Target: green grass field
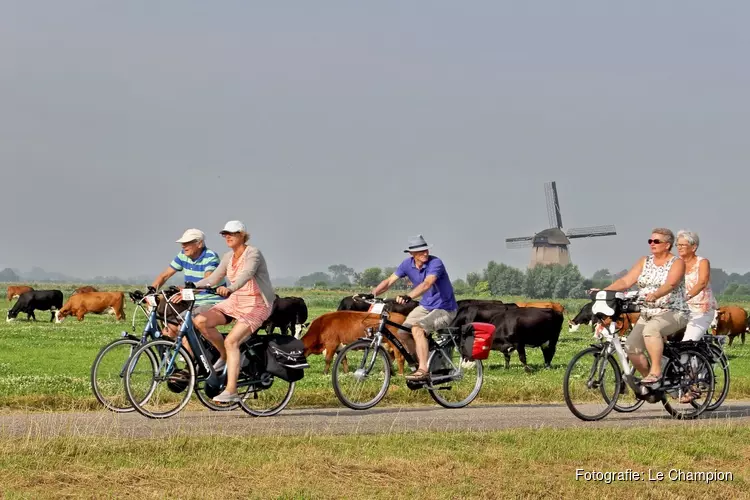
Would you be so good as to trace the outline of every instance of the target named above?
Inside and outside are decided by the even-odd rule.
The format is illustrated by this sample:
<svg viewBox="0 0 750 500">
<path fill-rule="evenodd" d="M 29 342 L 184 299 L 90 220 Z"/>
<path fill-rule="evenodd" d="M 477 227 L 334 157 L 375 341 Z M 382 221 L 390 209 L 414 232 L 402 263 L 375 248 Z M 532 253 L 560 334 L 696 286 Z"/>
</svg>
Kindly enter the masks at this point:
<svg viewBox="0 0 750 500">
<path fill-rule="evenodd" d="M 6 411 L 92 410 L 101 408 L 90 391 L 89 377 L 91 364 L 101 347 L 118 336 L 124 330 L 132 331 L 133 303 L 126 304 L 127 321 L 118 323 L 112 316 L 89 315 L 81 322 L 69 317 L 61 324 L 48 323 L 49 313 L 38 311 L 36 323 L 21 319 L 12 323 L 0 322 L 0 409 Z M 527 348 L 529 364 L 536 369 L 530 374 L 525 373 L 514 352 L 510 370 L 504 369 L 504 357 L 495 351 L 485 363 L 485 382 L 476 403 L 529 403 L 562 401 L 562 379 L 567 363 L 575 353 L 588 345 L 591 339 L 590 329 L 584 326 L 577 333 L 568 333 L 567 323 L 564 323 L 552 370 L 543 369 L 542 352 L 537 348 Z M 297 386 L 289 407 L 340 406 L 331 388 L 330 376 L 323 376 L 323 361 L 321 356 L 310 356 L 311 366 Z M 729 399 L 750 398 L 750 343 L 742 346 L 736 338 L 734 345 L 728 348 L 732 377 Z M 380 405 L 397 405 L 434 404 L 425 391 L 410 391 L 401 377 L 394 377 L 391 390 Z M 286 293 L 281 291 L 281 295 L 301 295 L 307 301 L 311 319 L 325 312 L 335 310 L 341 297 L 348 293 L 315 291 Z M 565 300 L 566 318 L 576 314 L 586 300 Z M 0 314 L 4 317 L 9 305 L 4 299 L 0 299 Z M 136 333 L 141 331 L 145 318 L 141 315 L 136 324 Z M 68 285 L 61 288 L 67 296 L 75 287 Z M 504 297 L 505 302 L 520 298 Z"/>
</svg>

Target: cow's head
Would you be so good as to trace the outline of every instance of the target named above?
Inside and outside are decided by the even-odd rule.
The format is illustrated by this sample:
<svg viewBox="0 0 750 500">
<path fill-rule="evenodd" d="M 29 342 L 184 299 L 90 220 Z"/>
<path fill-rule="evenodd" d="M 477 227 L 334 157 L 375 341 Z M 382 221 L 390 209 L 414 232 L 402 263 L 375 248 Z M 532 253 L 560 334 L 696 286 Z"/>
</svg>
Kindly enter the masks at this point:
<svg viewBox="0 0 750 500">
<path fill-rule="evenodd" d="M 569 320 L 568 325 L 569 323 L 569 332 L 571 333 L 576 332 L 579 330 L 580 326 L 580 324 L 573 323 L 573 321 Z"/>
<path fill-rule="evenodd" d="M 56 310 L 58 311 L 55 311 L 55 323 L 59 324 L 60 323 L 62 322 L 65 317 L 65 315 L 60 313 L 62 312 L 60 310 Z"/>
<path fill-rule="evenodd" d="M 304 333 L 308 326 L 309 328 L 310 322 L 303 324 L 296 324 L 294 325 L 295 333 L 295 338 L 300 339 Z"/>
<path fill-rule="evenodd" d="M 723 311 L 722 311 L 717 310 L 719 309 L 715 310 L 714 317 L 711 323 L 709 328 L 714 330 L 718 327 L 719 319 L 723 320 L 727 312 Z"/>
<path fill-rule="evenodd" d="M 6 318 L 6 322 L 10 322 L 14 321 L 17 315 L 18 314 L 11 310 L 10 309 L 7 313 Z"/>
</svg>

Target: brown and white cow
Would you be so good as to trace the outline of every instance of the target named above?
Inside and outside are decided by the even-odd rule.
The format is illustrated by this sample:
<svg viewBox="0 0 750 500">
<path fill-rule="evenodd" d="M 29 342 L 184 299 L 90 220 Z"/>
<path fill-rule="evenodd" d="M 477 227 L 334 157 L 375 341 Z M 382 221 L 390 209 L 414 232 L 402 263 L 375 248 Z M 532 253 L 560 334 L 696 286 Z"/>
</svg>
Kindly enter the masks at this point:
<svg viewBox="0 0 750 500">
<path fill-rule="evenodd" d="M 516 302 L 517 307 L 526 307 L 545 308 L 552 309 L 560 313 L 564 313 L 564 307 L 562 304 L 555 302 Z"/>
<path fill-rule="evenodd" d="M 747 313 L 743 308 L 736 306 L 724 306 L 717 309 L 713 320 L 710 326 L 714 331 L 713 335 L 728 335 L 729 339 L 729 346 L 731 346 L 734 338 L 739 335 L 743 345 L 745 342 L 745 337 L 748 327 L 748 317 Z"/>
<path fill-rule="evenodd" d="M 84 286 L 76 289 L 72 294 L 73 295 L 83 293 L 98 292 L 98 289 L 92 286 Z"/>
<path fill-rule="evenodd" d="M 117 321 L 125 319 L 124 306 L 124 292 L 90 292 L 81 294 L 72 295 L 59 311 L 56 313 L 56 322 L 59 323 L 67 316 L 76 316 L 80 322 L 87 313 L 100 314 L 115 314 Z"/>
<path fill-rule="evenodd" d="M 328 373 L 335 353 L 340 346 L 351 343 L 364 336 L 367 328 L 371 327 L 376 331 L 380 320 L 380 314 L 352 311 L 336 311 L 324 314 L 312 321 L 307 331 L 301 338 L 305 348 L 304 352 L 305 356 L 312 354 L 322 354 L 325 350 L 325 363 L 324 374 Z M 398 351 L 392 348 L 389 342 L 385 341 L 386 350 L 392 349 L 398 366 L 398 374 L 403 375 L 404 360 Z M 407 316 L 396 313 L 390 313 L 390 320 L 401 325 Z M 389 331 L 395 334 L 396 328 L 388 326 Z"/>
<path fill-rule="evenodd" d="M 33 291 L 33 287 L 22 285 L 16 286 L 8 286 L 6 292 L 7 290 L 7 299 L 9 302 L 13 300 L 18 298 L 22 293 L 29 291 Z"/>
</svg>

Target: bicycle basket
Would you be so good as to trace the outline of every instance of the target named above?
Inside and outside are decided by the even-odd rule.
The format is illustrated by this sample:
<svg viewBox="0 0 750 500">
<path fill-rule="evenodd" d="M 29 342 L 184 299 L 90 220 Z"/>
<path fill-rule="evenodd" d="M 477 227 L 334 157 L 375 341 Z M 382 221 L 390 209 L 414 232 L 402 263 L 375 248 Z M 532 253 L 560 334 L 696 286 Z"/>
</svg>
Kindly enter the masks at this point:
<svg viewBox="0 0 750 500">
<path fill-rule="evenodd" d="M 266 371 L 271 374 L 291 383 L 304 378 L 304 369 L 310 367 L 304 355 L 304 345 L 302 341 L 293 337 L 283 335 L 274 334 L 270 335 L 265 335 L 266 339 Z"/>
<path fill-rule="evenodd" d="M 494 338 L 495 326 L 489 323 L 473 322 L 461 327 L 461 332 L 459 348 L 461 354 L 465 359 L 472 360 L 483 360 L 488 358 L 491 350 L 492 344 Z"/>
</svg>

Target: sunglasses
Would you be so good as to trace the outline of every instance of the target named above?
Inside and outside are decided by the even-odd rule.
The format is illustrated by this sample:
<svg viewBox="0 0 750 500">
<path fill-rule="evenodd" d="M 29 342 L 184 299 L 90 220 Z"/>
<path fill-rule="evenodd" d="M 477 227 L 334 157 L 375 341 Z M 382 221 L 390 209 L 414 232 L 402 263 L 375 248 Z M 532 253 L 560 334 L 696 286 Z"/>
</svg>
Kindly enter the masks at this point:
<svg viewBox="0 0 750 500">
<path fill-rule="evenodd" d="M 648 244 L 656 244 L 667 243 L 669 242 L 665 240 L 655 239 L 648 239 Z"/>
</svg>

